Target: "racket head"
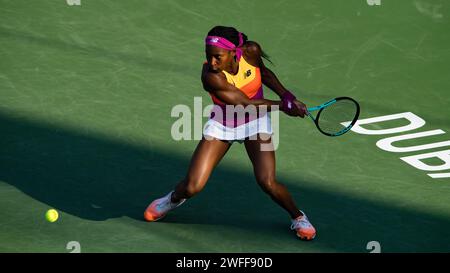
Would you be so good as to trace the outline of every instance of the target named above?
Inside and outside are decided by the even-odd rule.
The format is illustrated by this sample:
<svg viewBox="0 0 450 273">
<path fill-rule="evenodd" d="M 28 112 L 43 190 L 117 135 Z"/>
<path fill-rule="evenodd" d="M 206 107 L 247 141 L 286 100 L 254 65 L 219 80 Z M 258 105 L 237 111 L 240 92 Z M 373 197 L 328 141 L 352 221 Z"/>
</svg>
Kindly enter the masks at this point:
<svg viewBox="0 0 450 273">
<path fill-rule="evenodd" d="M 349 131 L 358 119 L 360 112 L 360 107 L 357 101 L 349 97 L 339 97 L 334 99 L 334 102 L 320 109 L 314 121 L 318 129 L 322 134 L 333 137 L 339 136 Z M 343 127 L 342 122 L 348 122 L 350 119 L 351 121 L 347 127 Z"/>
</svg>

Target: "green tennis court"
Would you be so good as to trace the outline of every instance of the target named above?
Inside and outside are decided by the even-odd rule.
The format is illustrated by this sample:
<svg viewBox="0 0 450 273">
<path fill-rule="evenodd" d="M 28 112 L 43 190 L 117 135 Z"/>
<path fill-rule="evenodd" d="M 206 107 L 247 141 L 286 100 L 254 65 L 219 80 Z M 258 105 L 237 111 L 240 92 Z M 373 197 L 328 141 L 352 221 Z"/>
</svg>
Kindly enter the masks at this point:
<svg viewBox="0 0 450 273">
<path fill-rule="evenodd" d="M 78 242 L 83 252 L 371 252 L 368 242 L 378 242 L 382 252 L 450 252 L 450 175 L 449 144 L 411 151 L 389 152 L 379 148 L 376 143 L 384 138 L 437 130 L 443 131 L 429 136 L 393 142 L 394 147 L 412 147 L 450 140 L 450 2 L 443 0 L 381 0 L 381 5 L 369 5 L 366 0 L 229 1 L 220 5 L 213 1 L 158 1 L 80 0 L 80 5 L 70 5 L 64 0 L 0 0 L 0 252 L 71 252 L 70 242 Z M 177 118 L 170 117 L 174 105 L 194 106 L 194 97 L 202 97 L 204 107 L 212 102 L 200 82 L 201 66 L 204 60 L 204 38 L 209 29 L 216 25 L 234 26 L 262 45 L 275 65 L 267 64 L 284 84 L 308 105 L 316 105 L 336 96 L 351 96 L 360 102 L 362 119 L 410 112 L 427 122 L 422 127 L 408 131 L 382 135 L 351 132 L 333 139 L 319 133 L 312 122 L 280 114 L 279 146 L 277 152 L 277 176 L 317 228 L 317 238 L 310 242 L 300 241 L 290 229 L 289 215 L 275 204 L 257 185 L 243 145 L 234 144 L 200 194 L 172 212 L 159 222 L 149 223 L 143 220 L 142 213 L 151 200 L 166 194 L 185 174 L 197 140 L 174 141 L 170 131 Z M 443 166 L 441 170 L 423 171 L 400 159 L 440 151 L 442 156 L 423 159 L 428 166 Z M 392 120 L 363 126 L 373 131 L 402 126 L 408 121 Z M 51 207 L 60 213 L 55 223 L 46 222 L 45 213 Z M 276 99 L 275 94 L 265 87 L 265 97 Z M 428 174 L 440 174 L 434 179 Z"/>
</svg>

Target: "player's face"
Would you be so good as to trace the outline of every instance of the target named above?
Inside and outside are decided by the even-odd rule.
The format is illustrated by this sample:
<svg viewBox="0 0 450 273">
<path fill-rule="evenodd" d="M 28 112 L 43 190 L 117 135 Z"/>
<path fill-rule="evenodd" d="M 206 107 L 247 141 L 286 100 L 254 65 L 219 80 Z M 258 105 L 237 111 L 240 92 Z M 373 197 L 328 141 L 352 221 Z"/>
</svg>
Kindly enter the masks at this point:
<svg viewBox="0 0 450 273">
<path fill-rule="evenodd" d="M 232 51 L 223 49 L 218 47 L 207 45 L 205 50 L 206 54 L 206 58 L 209 65 L 210 70 L 215 71 L 220 71 L 224 70 L 228 67 L 230 67 L 232 60 L 234 56 L 234 52 Z"/>
</svg>

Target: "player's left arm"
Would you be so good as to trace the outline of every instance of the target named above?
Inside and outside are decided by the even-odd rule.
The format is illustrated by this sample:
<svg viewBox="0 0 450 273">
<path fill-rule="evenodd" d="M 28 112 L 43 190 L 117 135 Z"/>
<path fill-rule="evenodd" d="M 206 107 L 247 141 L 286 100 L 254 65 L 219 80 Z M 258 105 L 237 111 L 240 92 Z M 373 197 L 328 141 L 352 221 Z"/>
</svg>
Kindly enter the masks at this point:
<svg viewBox="0 0 450 273">
<path fill-rule="evenodd" d="M 246 47 L 245 54 L 247 58 L 251 63 L 251 64 L 260 68 L 262 83 L 278 94 L 281 99 L 285 92 L 289 92 L 282 84 L 278 79 L 273 71 L 266 67 L 262 59 L 262 51 L 261 46 L 257 43 L 253 41 L 246 42 Z M 294 100 L 294 102 L 298 108 L 306 112 L 306 105 L 302 102 L 298 100 Z"/>
</svg>

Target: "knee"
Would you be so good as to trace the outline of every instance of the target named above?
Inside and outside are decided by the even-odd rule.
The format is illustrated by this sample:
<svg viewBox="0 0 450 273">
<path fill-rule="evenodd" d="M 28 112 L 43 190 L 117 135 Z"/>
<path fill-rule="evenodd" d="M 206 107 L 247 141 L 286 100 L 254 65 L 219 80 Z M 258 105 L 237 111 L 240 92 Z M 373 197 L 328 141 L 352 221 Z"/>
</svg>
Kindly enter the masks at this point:
<svg viewBox="0 0 450 273">
<path fill-rule="evenodd" d="M 274 177 L 270 175 L 267 175 L 263 176 L 258 176 L 257 178 L 257 182 L 264 192 L 269 194 L 273 192 L 274 192 L 275 189 L 277 185 L 277 182 L 276 182 Z"/>
</svg>

